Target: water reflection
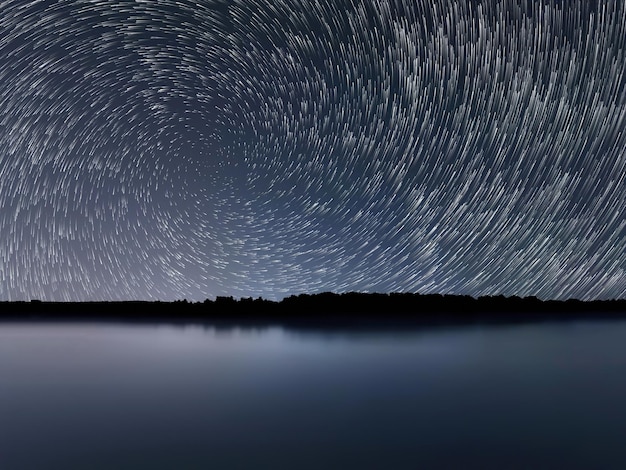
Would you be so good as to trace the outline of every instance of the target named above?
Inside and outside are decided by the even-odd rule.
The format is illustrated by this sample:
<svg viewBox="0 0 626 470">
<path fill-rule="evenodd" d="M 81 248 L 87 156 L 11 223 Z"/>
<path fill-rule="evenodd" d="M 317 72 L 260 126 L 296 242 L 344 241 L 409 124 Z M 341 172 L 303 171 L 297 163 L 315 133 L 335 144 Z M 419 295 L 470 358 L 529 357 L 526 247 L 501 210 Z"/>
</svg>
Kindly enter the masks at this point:
<svg viewBox="0 0 626 470">
<path fill-rule="evenodd" d="M 1 469 L 84 468 L 421 468 L 625 468 L 626 366 L 626 322 L 596 322 L 505 327 L 368 331 L 261 328 L 255 329 L 188 326 L 92 324 L 1 324 L 0 329 L 0 463 Z"/>
</svg>

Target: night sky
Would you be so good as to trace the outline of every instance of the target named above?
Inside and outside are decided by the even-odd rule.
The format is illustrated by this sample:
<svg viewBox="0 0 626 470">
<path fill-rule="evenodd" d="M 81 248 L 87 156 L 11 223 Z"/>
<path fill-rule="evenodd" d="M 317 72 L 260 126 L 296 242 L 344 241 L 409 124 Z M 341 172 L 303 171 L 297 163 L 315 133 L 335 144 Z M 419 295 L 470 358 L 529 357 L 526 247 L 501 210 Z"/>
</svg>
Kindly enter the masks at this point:
<svg viewBox="0 0 626 470">
<path fill-rule="evenodd" d="M 0 0 L 0 300 L 206 299 L 217 295 L 281 297 L 305 292 L 344 291 L 532 295 L 542 298 L 613 298 L 626 296 L 626 5 L 624 1 L 554 0 L 386 0 L 44 1 Z"/>
</svg>

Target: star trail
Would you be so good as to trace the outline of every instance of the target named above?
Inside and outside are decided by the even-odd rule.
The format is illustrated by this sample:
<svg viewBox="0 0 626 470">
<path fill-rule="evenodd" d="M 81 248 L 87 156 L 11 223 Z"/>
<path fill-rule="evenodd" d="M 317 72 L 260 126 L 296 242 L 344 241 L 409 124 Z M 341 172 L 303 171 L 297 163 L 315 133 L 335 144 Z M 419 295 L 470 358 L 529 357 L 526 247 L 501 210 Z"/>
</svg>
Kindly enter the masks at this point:
<svg viewBox="0 0 626 470">
<path fill-rule="evenodd" d="M 626 5 L 624 1 L 440 0 L 233 0 L 229 1 L 113 0 L 36 1 L 0 0 L 0 298 L 7 300 L 49 300 L 202 299 L 218 295 L 279 297 L 325 291 L 406 292 L 600 299 L 626 297 L 626 55 Z"/>
</svg>

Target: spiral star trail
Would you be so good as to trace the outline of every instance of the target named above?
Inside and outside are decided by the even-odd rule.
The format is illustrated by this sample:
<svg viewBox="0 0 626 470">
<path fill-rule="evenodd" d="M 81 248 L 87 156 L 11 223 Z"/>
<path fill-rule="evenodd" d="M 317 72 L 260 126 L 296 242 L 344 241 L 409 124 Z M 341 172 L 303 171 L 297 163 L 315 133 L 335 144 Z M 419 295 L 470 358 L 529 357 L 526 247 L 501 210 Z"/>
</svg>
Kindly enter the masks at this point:
<svg viewBox="0 0 626 470">
<path fill-rule="evenodd" d="M 304 292 L 391 291 L 593 299 L 626 297 L 626 75 L 626 3 L 619 1 L 312 0 L 112 1 L 0 0 L 0 298 L 7 300 L 48 300 L 201 299 L 217 295 L 281 297 Z"/>
</svg>

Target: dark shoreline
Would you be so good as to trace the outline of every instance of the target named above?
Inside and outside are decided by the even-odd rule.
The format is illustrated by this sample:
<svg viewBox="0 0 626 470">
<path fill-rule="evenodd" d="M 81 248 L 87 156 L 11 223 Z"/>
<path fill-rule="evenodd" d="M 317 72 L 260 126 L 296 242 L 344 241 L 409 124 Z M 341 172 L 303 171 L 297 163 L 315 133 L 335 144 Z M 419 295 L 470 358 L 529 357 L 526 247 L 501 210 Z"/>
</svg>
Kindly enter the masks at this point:
<svg viewBox="0 0 626 470">
<path fill-rule="evenodd" d="M 481 324 L 496 325 L 557 321 L 626 319 L 626 300 L 586 301 L 573 300 L 561 301 L 542 301 L 534 297 L 523 298 L 498 296 L 474 298 L 467 296 L 403 294 L 321 293 L 323 294 L 291 296 L 278 302 L 261 299 L 223 297 L 196 303 L 186 301 L 164 302 L 137 301 L 117 302 L 0 302 L 0 321 L 87 321 L 186 324 L 208 324 L 218 327 L 261 327 L 280 326 L 302 328 L 348 328 L 369 329 Z"/>
</svg>

